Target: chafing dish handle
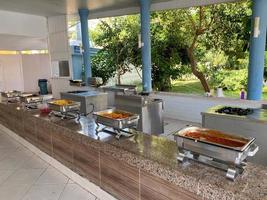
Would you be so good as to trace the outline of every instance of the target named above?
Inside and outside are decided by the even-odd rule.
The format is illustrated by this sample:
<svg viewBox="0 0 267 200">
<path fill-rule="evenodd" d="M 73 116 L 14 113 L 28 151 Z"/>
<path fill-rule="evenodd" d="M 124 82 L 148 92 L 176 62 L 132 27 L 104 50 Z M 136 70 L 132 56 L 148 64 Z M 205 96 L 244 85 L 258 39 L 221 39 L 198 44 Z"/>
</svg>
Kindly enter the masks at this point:
<svg viewBox="0 0 267 200">
<path fill-rule="evenodd" d="M 133 123 L 138 120 L 139 120 L 139 116 L 135 116 L 131 118 L 127 121 L 127 123 L 128 125 Z"/>
<path fill-rule="evenodd" d="M 65 106 L 69 109 L 73 109 L 77 108 L 77 110 L 80 109 L 76 107 L 80 105 L 67 105 L 69 106 Z"/>
<path fill-rule="evenodd" d="M 249 158 L 250 157 L 252 157 L 258 152 L 259 148 L 258 145 L 254 144 L 252 145 L 251 146 L 251 147 L 248 153 Z"/>
</svg>

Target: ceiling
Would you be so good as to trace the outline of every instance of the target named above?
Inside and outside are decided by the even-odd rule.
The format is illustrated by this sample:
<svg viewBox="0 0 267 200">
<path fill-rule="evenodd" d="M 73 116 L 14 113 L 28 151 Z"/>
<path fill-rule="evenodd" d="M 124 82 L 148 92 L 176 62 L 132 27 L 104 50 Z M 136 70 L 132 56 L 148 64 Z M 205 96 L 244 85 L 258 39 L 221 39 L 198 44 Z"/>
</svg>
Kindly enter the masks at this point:
<svg viewBox="0 0 267 200">
<path fill-rule="evenodd" d="M 0 10 L 22 13 L 47 17 L 61 15 L 69 15 L 69 17 L 78 20 L 77 12 L 79 8 L 88 8 L 90 12 L 89 17 L 91 19 L 115 16 L 131 14 L 138 13 L 140 9 L 139 0 L 0 0 Z M 14 50 L 47 49 L 47 39 L 43 37 L 42 38 L 34 37 L 30 37 L 22 35 L 17 35 L 3 34 L 6 32 L 2 32 L 2 35 L 0 32 L 0 50 Z M 170 9 L 212 4 L 224 2 L 231 2 L 237 0 L 152 0 L 151 11 L 159 10 Z"/>
<path fill-rule="evenodd" d="M 88 8 L 91 12 L 90 18 L 97 18 L 113 16 L 129 14 L 135 13 L 139 11 L 139 0 L 0 0 L 0 10 L 4 10 L 24 13 L 43 16 L 47 17 L 65 14 L 73 15 L 77 14 L 78 8 Z M 188 7 L 196 5 L 204 5 L 225 2 L 236 1 L 234 0 L 152 0 L 152 10 L 159 10 L 177 8 L 181 8 Z"/>
</svg>

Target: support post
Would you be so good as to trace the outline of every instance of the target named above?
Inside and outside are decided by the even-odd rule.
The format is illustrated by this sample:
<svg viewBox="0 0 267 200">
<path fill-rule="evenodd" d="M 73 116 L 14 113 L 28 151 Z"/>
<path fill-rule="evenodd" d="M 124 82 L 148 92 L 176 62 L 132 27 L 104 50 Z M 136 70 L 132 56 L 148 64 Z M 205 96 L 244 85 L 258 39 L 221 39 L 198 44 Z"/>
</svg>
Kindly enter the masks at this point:
<svg viewBox="0 0 267 200">
<path fill-rule="evenodd" d="M 83 58 L 85 69 L 85 77 L 86 85 L 88 85 L 88 77 L 89 79 L 92 75 L 90 60 L 90 46 L 89 39 L 88 22 L 89 10 L 87 9 L 79 9 L 79 14 L 81 23 L 81 27 L 83 51 Z"/>
<path fill-rule="evenodd" d="M 246 97 L 250 100 L 261 100 L 262 95 L 263 81 L 264 67 L 265 53 L 266 39 L 267 17 L 267 1 L 265 0 L 253 0 L 253 4 L 252 27 L 253 31 L 252 29 L 250 44 L 249 68 L 248 73 L 248 97 Z"/>
<path fill-rule="evenodd" d="M 151 57 L 151 45 L 150 26 L 150 14 L 151 0 L 140 0 L 140 4 L 141 24 L 141 32 L 142 60 L 142 75 L 143 91 L 146 92 L 151 92 L 152 90 L 152 76 Z"/>
</svg>

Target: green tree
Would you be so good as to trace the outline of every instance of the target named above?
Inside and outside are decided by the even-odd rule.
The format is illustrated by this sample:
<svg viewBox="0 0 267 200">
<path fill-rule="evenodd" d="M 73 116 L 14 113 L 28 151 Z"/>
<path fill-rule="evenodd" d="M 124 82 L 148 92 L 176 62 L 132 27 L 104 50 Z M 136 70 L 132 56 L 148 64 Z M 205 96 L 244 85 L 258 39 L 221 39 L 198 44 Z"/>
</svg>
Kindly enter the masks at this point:
<svg viewBox="0 0 267 200">
<path fill-rule="evenodd" d="M 220 52 L 227 60 L 226 65 L 221 68 L 237 69 L 241 68 L 238 64 L 239 60 L 247 55 L 247 51 L 249 38 L 249 25 L 251 12 L 249 0 L 236 3 L 220 4 L 210 6 L 166 11 L 160 12 L 153 12 L 151 15 L 152 65 L 153 79 L 153 85 L 154 89 L 163 90 L 169 90 L 171 87 L 171 80 L 176 79 L 180 76 L 191 71 L 200 80 L 205 92 L 210 92 L 210 88 L 207 79 L 208 78 L 205 57 L 207 52 Z M 138 35 L 140 31 L 140 26 L 139 15 L 133 16 L 126 16 L 109 19 L 102 22 L 92 34 L 96 44 L 103 47 L 103 51 L 113 60 L 111 63 L 116 66 L 118 77 L 126 72 L 131 70 L 130 63 L 137 67 L 141 67 L 141 58 L 140 54 L 141 50 L 138 47 Z"/>
<path fill-rule="evenodd" d="M 114 77 L 115 75 L 116 70 L 116 66 L 114 62 L 114 58 L 111 54 L 107 54 L 106 51 L 102 50 L 100 50 L 96 55 L 92 57 L 91 64 L 92 62 L 92 73 L 94 77 L 101 77 L 103 80 L 103 84 L 106 84 L 110 78 Z"/>
<path fill-rule="evenodd" d="M 105 69 L 109 69 L 106 75 L 104 76 L 108 77 L 110 75 L 115 76 L 115 71 L 118 78 L 118 84 L 121 84 L 121 80 L 120 77 L 127 72 L 129 72 L 132 70 L 131 65 L 132 61 L 136 59 L 133 55 L 136 55 L 135 51 L 138 51 L 138 37 L 139 24 L 136 16 L 122 16 L 124 17 L 119 17 L 107 19 L 102 21 L 92 33 L 92 37 L 96 45 L 101 46 L 102 50 L 96 55 L 96 59 L 92 61 L 94 62 L 93 66 L 99 66 L 98 68 L 104 67 Z M 100 58 L 108 60 L 104 62 L 98 63 Z M 103 69 L 102 73 L 106 73 Z M 113 71 L 113 73 L 110 72 Z"/>
</svg>

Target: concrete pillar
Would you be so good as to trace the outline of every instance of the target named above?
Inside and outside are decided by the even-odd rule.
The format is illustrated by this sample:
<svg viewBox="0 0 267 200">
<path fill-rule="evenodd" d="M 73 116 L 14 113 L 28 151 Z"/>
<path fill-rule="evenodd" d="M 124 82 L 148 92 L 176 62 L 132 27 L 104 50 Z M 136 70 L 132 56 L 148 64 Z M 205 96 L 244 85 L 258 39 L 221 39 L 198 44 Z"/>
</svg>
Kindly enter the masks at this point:
<svg viewBox="0 0 267 200">
<path fill-rule="evenodd" d="M 253 4 L 252 27 L 252 32 L 250 44 L 249 68 L 248 75 L 248 99 L 251 100 L 260 100 L 262 96 L 263 78 L 264 69 L 265 51 L 266 39 L 267 17 L 267 1 L 265 0 L 253 0 Z"/>
<path fill-rule="evenodd" d="M 82 41 L 83 49 L 83 58 L 85 69 L 86 85 L 88 85 L 88 78 L 92 76 L 91 66 L 90 61 L 90 46 L 89 39 L 88 22 L 89 10 L 87 9 L 79 9 L 79 13 L 81 24 Z"/>
<path fill-rule="evenodd" d="M 140 0 L 140 4 L 141 22 L 141 30 L 142 50 L 142 73 L 143 91 L 146 92 L 151 92 L 152 90 L 152 80 L 151 53 L 151 45 L 150 26 L 150 11 L 151 1 L 149 0 Z"/>
<path fill-rule="evenodd" d="M 80 22 L 76 24 L 77 40 L 80 41 L 82 40 L 81 31 L 81 23 Z"/>
</svg>

